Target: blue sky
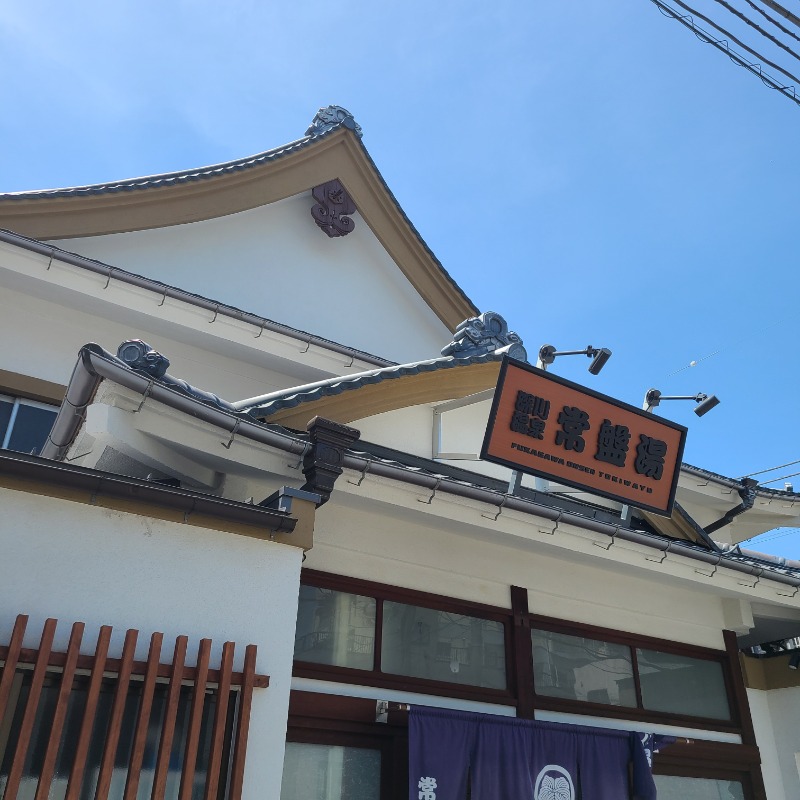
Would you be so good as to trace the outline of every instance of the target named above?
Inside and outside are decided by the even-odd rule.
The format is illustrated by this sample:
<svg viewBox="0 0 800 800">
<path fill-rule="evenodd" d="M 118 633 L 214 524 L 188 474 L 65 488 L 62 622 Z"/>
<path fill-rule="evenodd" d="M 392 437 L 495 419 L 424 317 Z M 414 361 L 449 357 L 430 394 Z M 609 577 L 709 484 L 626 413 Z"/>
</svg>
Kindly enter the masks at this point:
<svg viewBox="0 0 800 800">
<path fill-rule="evenodd" d="M 734 478 L 800 459 L 797 428 L 797 205 L 799 108 L 643 0 L 584 0 L 580 3 L 508 2 L 301 3 L 247 2 L 50 2 L 6 0 L 0 20 L 0 192 L 74 185 L 182 169 L 243 157 L 300 137 L 318 107 L 334 102 L 350 109 L 364 129 L 364 143 L 407 213 L 440 260 L 481 309 L 502 312 L 534 357 L 541 343 L 574 350 L 590 345 L 610 347 L 615 354 L 601 375 L 593 379 L 581 358 L 557 360 L 555 371 L 638 406 L 651 385 L 666 394 L 715 393 L 723 403 L 701 420 L 692 414 L 693 403 L 664 403 L 659 412 L 689 427 L 685 461 Z M 800 559 L 800 536 L 779 530 L 747 546 Z M 765 482 L 800 470 L 797 465 L 761 476 Z M 695 4 L 723 19 L 711 0 L 697 0 Z"/>
</svg>

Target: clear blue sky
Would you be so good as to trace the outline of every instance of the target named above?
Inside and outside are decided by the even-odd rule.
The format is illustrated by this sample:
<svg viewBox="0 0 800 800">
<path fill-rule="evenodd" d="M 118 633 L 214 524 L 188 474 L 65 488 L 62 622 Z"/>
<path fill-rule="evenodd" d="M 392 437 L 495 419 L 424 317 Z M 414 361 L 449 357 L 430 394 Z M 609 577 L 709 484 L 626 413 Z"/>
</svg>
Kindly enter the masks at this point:
<svg viewBox="0 0 800 800">
<path fill-rule="evenodd" d="M 651 385 L 668 394 L 715 393 L 723 404 L 700 420 L 691 413 L 692 403 L 663 404 L 660 412 L 690 427 L 685 461 L 735 478 L 800 458 L 797 422 L 798 263 L 797 206 L 799 108 L 658 11 L 649 0 L 561 2 L 349 2 L 126 2 L 6 0 L 0 22 L 0 192 L 83 184 L 200 166 L 256 153 L 300 137 L 318 107 L 334 102 L 350 109 L 364 129 L 364 142 L 407 213 L 441 261 L 480 308 L 501 312 L 534 355 L 542 343 L 575 350 L 590 345 L 610 347 L 615 355 L 597 379 L 585 372 L 588 359 L 560 359 L 555 371 L 637 405 Z M 800 559 L 800 537 L 782 530 L 747 546 Z M 763 476 L 764 481 L 800 470 L 798 465 Z M 696 4 L 723 16 L 711 0 Z"/>
</svg>

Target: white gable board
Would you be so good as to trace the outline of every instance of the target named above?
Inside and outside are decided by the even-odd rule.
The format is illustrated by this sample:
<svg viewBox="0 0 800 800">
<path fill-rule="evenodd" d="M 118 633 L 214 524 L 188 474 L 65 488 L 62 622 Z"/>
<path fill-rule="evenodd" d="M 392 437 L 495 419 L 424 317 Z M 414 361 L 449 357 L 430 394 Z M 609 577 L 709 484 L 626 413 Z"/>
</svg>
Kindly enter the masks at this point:
<svg viewBox="0 0 800 800">
<path fill-rule="evenodd" d="M 64 248 L 303 330 L 401 363 L 436 356 L 452 335 L 413 287 L 360 216 L 354 214 L 355 230 L 346 236 L 330 239 L 315 223 L 309 211 L 314 201 L 308 192 L 269 205 L 210 220 L 169 227 L 53 242 Z"/>
</svg>

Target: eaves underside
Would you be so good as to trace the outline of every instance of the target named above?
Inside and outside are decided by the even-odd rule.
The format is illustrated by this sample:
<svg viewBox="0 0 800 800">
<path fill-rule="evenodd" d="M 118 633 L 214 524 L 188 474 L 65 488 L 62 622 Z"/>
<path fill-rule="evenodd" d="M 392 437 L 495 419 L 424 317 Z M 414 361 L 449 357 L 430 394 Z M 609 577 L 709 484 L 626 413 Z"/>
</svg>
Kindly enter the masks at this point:
<svg viewBox="0 0 800 800">
<path fill-rule="evenodd" d="M 305 139 L 251 158 L 199 170 L 71 189 L 0 195 L 0 226 L 40 240 L 54 240 L 112 234 L 172 226 L 221 217 L 266 205 L 312 190 L 314 186 L 338 178 L 346 187 L 362 218 L 418 293 L 451 332 L 461 322 L 479 311 L 440 263 L 403 212 L 359 138 L 342 126 L 325 134 Z"/>
</svg>

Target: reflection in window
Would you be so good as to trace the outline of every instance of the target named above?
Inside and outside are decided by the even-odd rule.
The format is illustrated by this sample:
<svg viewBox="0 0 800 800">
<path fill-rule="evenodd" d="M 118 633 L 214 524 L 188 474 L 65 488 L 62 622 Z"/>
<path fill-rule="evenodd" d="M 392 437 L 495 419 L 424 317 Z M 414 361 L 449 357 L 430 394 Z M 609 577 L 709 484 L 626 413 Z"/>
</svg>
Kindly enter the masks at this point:
<svg viewBox="0 0 800 800">
<path fill-rule="evenodd" d="M 657 775 L 654 776 L 657 789 L 658 800 L 745 800 L 744 789 L 739 781 Z"/>
<path fill-rule="evenodd" d="M 534 676 L 535 692 L 540 695 L 627 707 L 636 707 L 636 698 L 630 650 L 627 646 L 588 638 L 534 629 L 532 633 Z"/>
<path fill-rule="evenodd" d="M 371 670 L 374 664 L 374 656 L 376 601 L 372 598 L 301 584 L 300 591 L 294 655 L 295 660 L 353 668 Z"/>
<path fill-rule="evenodd" d="M 20 452 L 37 454 L 41 452 L 56 416 L 57 410 L 54 406 L 27 400 L 0 395 L 0 449 L 8 449 Z"/>
<path fill-rule="evenodd" d="M 506 677 L 504 627 L 502 623 L 450 612 L 385 601 L 383 605 L 383 625 L 381 659 L 382 672 L 496 689 L 506 689 Z"/>
<path fill-rule="evenodd" d="M 34 800 L 46 752 L 59 690 L 59 679 L 47 677 L 37 708 L 33 731 L 17 796 L 18 800 Z M 66 717 L 48 800 L 63 800 L 74 760 L 86 702 L 88 676 L 76 676 L 69 698 Z M 32 671 L 18 671 L 13 681 L 8 710 L 0 722 L 0 798 L 4 793 L 27 702 Z M 94 798 L 116 686 L 115 680 L 106 680 L 102 686 L 79 798 L 83 800 Z M 141 681 L 132 681 L 129 685 L 109 793 L 110 800 L 121 800 L 124 793 L 142 689 Z M 137 800 L 147 800 L 151 795 L 159 743 L 166 706 L 167 684 L 158 683 L 155 688 L 137 796 Z M 183 758 L 188 732 L 192 686 L 182 686 L 181 691 L 164 798 L 178 798 Z M 207 693 L 204 705 L 192 795 L 192 800 L 203 800 L 217 695 Z M 220 786 L 225 786 L 235 701 L 232 697 L 229 709 Z"/>
<path fill-rule="evenodd" d="M 280 800 L 377 800 L 380 796 L 381 751 L 363 748 L 289 742 L 286 746 Z"/>
<path fill-rule="evenodd" d="M 643 707 L 648 710 L 666 712 L 724 720 L 731 719 L 722 667 L 719 662 L 677 655 L 651 650 L 637 649 L 638 668 L 642 693 Z"/>
</svg>

